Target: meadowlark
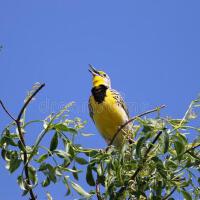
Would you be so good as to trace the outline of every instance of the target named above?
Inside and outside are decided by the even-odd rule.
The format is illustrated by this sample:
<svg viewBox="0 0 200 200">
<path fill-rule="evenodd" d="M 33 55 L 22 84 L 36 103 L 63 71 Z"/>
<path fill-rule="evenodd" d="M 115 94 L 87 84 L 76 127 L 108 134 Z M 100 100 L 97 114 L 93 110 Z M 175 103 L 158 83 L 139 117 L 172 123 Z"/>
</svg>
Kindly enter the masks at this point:
<svg viewBox="0 0 200 200">
<path fill-rule="evenodd" d="M 91 117 L 94 122 L 96 127 L 103 137 L 108 144 L 110 143 L 121 125 L 123 125 L 129 118 L 129 113 L 126 105 L 123 99 L 119 93 L 115 90 L 111 88 L 111 82 L 109 76 L 105 72 L 96 70 L 91 64 L 89 71 L 93 76 L 92 80 L 93 86 L 91 91 L 91 95 L 89 99 L 89 112 Z M 129 138 L 132 127 L 129 123 L 125 128 L 123 128 L 114 140 L 113 143 L 116 147 L 121 147 L 125 140 L 125 138 Z"/>
</svg>

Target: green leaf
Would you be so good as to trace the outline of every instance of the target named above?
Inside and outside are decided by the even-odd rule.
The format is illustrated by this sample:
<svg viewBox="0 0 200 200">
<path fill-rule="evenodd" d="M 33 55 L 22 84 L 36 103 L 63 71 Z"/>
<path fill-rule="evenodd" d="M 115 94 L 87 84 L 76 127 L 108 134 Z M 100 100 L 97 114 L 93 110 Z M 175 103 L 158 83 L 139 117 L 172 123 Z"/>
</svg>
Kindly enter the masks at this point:
<svg viewBox="0 0 200 200">
<path fill-rule="evenodd" d="M 71 192 L 70 186 L 68 182 L 69 177 L 67 176 L 65 176 L 63 180 L 63 182 L 65 185 L 67 189 L 67 191 L 65 195 L 68 196 Z"/>
<path fill-rule="evenodd" d="M 173 170 L 177 169 L 178 166 L 174 161 L 170 160 L 166 160 L 165 165 L 166 168 L 168 169 L 172 169 Z"/>
<path fill-rule="evenodd" d="M 56 183 L 57 179 L 55 173 L 55 169 L 50 165 L 52 167 L 47 168 L 49 169 L 48 177 L 49 175 L 50 180 L 54 183 Z"/>
<path fill-rule="evenodd" d="M 20 149 L 20 151 L 21 149 L 24 153 L 26 150 L 24 146 L 20 140 L 18 142 L 18 146 Z"/>
<path fill-rule="evenodd" d="M 53 166 L 48 163 L 42 163 L 39 168 L 39 171 L 43 171 L 44 174 L 49 177 L 50 180 L 54 183 L 56 183 L 57 180 L 56 177 L 55 173 L 56 175 L 55 168 Z"/>
<path fill-rule="evenodd" d="M 36 170 L 33 166 L 29 166 L 28 168 L 29 176 L 34 185 L 36 185 L 38 181 Z"/>
<path fill-rule="evenodd" d="M 11 159 L 9 163 L 9 171 L 12 173 L 19 168 L 20 164 L 21 164 L 21 160 L 19 159 L 17 154 L 13 154 Z"/>
<path fill-rule="evenodd" d="M 59 123 L 61 124 L 57 124 L 53 127 L 57 130 L 60 131 L 68 132 L 68 127 L 66 125 Z"/>
<path fill-rule="evenodd" d="M 77 170 L 75 166 L 73 166 L 72 170 L 73 168 L 74 172 L 72 172 L 73 176 L 77 181 L 78 179 L 78 175 Z"/>
<path fill-rule="evenodd" d="M 136 154 L 139 159 L 141 156 L 141 150 L 144 143 L 146 139 L 146 137 L 142 137 L 137 141 L 136 150 Z"/>
<path fill-rule="evenodd" d="M 153 157 L 152 160 L 155 162 L 157 170 L 161 176 L 165 179 L 167 178 L 167 173 L 164 167 L 163 162 L 162 160 L 157 157 Z"/>
<path fill-rule="evenodd" d="M 48 158 L 48 154 L 44 154 L 40 156 L 36 161 L 39 163 L 41 163 Z"/>
<path fill-rule="evenodd" d="M 69 154 L 62 150 L 54 150 L 54 152 L 57 156 L 61 158 L 65 158 L 69 157 Z"/>
<path fill-rule="evenodd" d="M 92 173 L 92 169 L 90 165 L 89 164 L 87 168 L 86 179 L 87 183 L 91 186 L 95 186 L 95 183 L 94 178 Z"/>
<path fill-rule="evenodd" d="M 57 132 L 56 132 L 53 137 L 50 144 L 50 151 L 53 151 L 57 148 L 58 144 L 58 136 Z"/>
<path fill-rule="evenodd" d="M 157 181 L 158 185 L 157 183 L 156 191 L 156 195 L 157 199 L 161 199 L 162 187 L 162 182 L 161 181 Z"/>
<path fill-rule="evenodd" d="M 26 191 L 25 183 L 22 176 L 18 176 L 17 181 L 18 184 L 23 191 Z"/>
<path fill-rule="evenodd" d="M 5 136 L 4 137 L 5 139 L 4 143 L 7 143 L 5 144 L 13 146 L 17 146 L 19 145 L 15 143 L 11 137 Z"/>
<path fill-rule="evenodd" d="M 75 169 L 77 170 L 68 168 L 63 168 L 63 170 L 68 171 L 74 173 L 79 173 L 83 171 L 81 170 Z"/>
<path fill-rule="evenodd" d="M 97 166 L 97 172 L 98 176 L 102 176 L 103 174 L 102 166 L 100 162 Z M 114 162 L 114 166 L 117 166 L 119 164 L 117 163 L 115 164 Z"/>
<path fill-rule="evenodd" d="M 95 149 L 92 149 L 85 151 L 84 154 L 89 157 L 95 157 L 99 152 L 99 151 Z"/>
<path fill-rule="evenodd" d="M 72 145 L 67 146 L 69 147 L 68 152 L 71 158 L 74 158 L 75 154 L 75 151 L 73 147 L 72 146 Z"/>
<path fill-rule="evenodd" d="M 76 129 L 72 128 L 69 127 L 68 129 L 68 133 L 69 132 L 73 134 L 77 134 L 78 132 Z"/>
<path fill-rule="evenodd" d="M 178 156 L 181 154 L 185 151 L 185 147 L 183 143 L 179 141 L 175 141 L 175 143 L 174 144 L 177 155 Z"/>
<path fill-rule="evenodd" d="M 46 187 L 50 184 L 50 180 L 48 176 L 42 183 L 42 187 Z"/>
<path fill-rule="evenodd" d="M 77 193 L 86 198 L 90 198 L 91 196 L 91 194 L 87 193 L 82 187 L 74 182 L 71 181 L 71 184 L 75 191 L 76 189 Z"/>
<path fill-rule="evenodd" d="M 200 178 L 199 176 L 198 180 L 199 186 L 200 184 Z"/>
<path fill-rule="evenodd" d="M 83 165 L 84 165 L 88 164 L 88 160 L 87 162 L 84 158 L 79 157 L 75 156 L 77 157 L 74 157 L 75 161 L 80 164 Z"/>
<path fill-rule="evenodd" d="M 164 146 L 163 151 L 165 154 L 168 150 L 169 146 L 169 136 L 167 132 L 165 130 L 164 133 Z"/>
<path fill-rule="evenodd" d="M 184 200 L 192 200 L 192 198 L 190 194 L 191 193 L 186 192 L 188 191 L 183 190 L 181 191 L 184 197 Z"/>
<path fill-rule="evenodd" d="M 2 149 L 1 153 L 1 157 L 5 160 L 6 160 L 6 156 L 7 152 L 5 149 Z"/>
<path fill-rule="evenodd" d="M 178 140 L 185 145 L 188 143 L 185 135 L 180 133 L 181 132 L 177 132 L 176 136 L 177 140 Z"/>
<path fill-rule="evenodd" d="M 43 171 L 48 169 L 48 164 L 46 163 L 42 163 L 39 168 L 39 171 Z"/>
<path fill-rule="evenodd" d="M 59 123 L 61 124 L 56 124 L 55 127 L 56 130 L 65 132 L 69 132 L 75 134 L 77 134 L 78 133 L 76 129 L 69 127 L 66 126 L 66 125 Z"/>
<path fill-rule="evenodd" d="M 173 126 L 176 127 L 174 126 L 179 126 L 182 121 L 182 125 L 184 125 L 188 122 L 186 120 L 180 119 L 168 119 L 169 123 Z"/>
</svg>

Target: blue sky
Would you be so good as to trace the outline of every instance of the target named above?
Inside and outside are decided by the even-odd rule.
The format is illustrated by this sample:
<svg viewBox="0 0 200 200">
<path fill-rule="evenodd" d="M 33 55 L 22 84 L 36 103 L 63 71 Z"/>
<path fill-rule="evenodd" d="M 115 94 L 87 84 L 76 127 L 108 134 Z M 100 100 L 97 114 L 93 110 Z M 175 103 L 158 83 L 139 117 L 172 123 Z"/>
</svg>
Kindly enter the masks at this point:
<svg viewBox="0 0 200 200">
<path fill-rule="evenodd" d="M 121 92 L 129 107 L 131 115 L 135 114 L 161 104 L 166 104 L 167 108 L 162 113 L 174 117 L 182 117 L 190 101 L 196 97 L 200 90 L 199 80 L 200 68 L 200 28 L 199 24 L 200 16 L 199 8 L 200 2 L 196 0 L 192 1 L 179 0 L 175 1 L 137 1 L 133 0 L 121 1 L 112 0 L 94 1 L 63 0 L 55 1 L 49 0 L 37 1 L 29 1 L 21 0 L 17 1 L 5 0 L 0 0 L 0 42 L 3 46 L 0 56 L 0 68 L 1 72 L 0 85 L 0 97 L 12 113 L 17 114 L 26 93 L 35 82 L 45 82 L 46 86 L 31 105 L 28 113 L 29 119 L 43 118 L 63 105 L 71 101 L 75 101 L 76 105 L 72 111 L 72 117 L 77 115 L 88 121 L 85 131 L 97 134 L 89 139 L 79 138 L 78 142 L 88 147 L 104 147 L 105 143 L 98 133 L 88 115 L 87 104 L 91 86 L 91 77 L 87 70 L 89 63 L 107 72 L 111 78 L 113 87 Z M 16 184 L 16 177 L 8 173 L 4 168 L 4 163 L 1 159 L 0 163 L 1 185 L 0 192 L 2 200 L 13 200 L 13 193 L 19 200 L 21 192 Z M 64 199 L 65 188 L 56 185 L 49 189 L 56 199 Z M 1 130 L 9 121 L 8 117 L 0 110 L 0 124 Z M 27 134 L 28 140 L 34 140 L 38 133 Z M 40 199 L 45 199 L 44 194 L 38 189 Z"/>
</svg>

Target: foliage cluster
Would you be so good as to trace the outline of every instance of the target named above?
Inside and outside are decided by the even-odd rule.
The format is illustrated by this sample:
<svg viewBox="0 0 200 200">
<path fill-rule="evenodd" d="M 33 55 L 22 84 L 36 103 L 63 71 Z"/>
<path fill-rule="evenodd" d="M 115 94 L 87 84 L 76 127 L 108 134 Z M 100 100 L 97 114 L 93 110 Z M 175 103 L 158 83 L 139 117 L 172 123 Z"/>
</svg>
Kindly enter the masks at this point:
<svg viewBox="0 0 200 200">
<path fill-rule="evenodd" d="M 25 121 L 25 111 L 32 99 L 43 86 L 37 84 L 29 94 L 26 99 L 21 111 L 16 119 L 10 114 L 3 103 L 1 102 L 3 108 L 13 121 L 4 129 L 0 138 L 1 158 L 5 159 L 6 167 L 10 173 L 20 172 L 17 181 L 24 195 L 29 195 L 32 200 L 38 199 L 34 191 L 36 187 L 46 187 L 51 184 L 62 181 L 66 188 L 66 195 L 70 195 L 73 188 L 80 195 L 80 199 L 137 199 L 160 200 L 173 199 L 174 194 L 178 192 L 187 200 L 200 199 L 200 180 L 199 176 L 200 168 L 200 127 L 195 127 L 191 125 L 191 120 L 197 117 L 195 111 L 200 105 L 200 99 L 192 101 L 187 111 L 182 119 L 175 119 L 167 117 L 162 117 L 158 108 L 156 118 L 138 117 L 134 117 L 134 142 L 131 144 L 127 142 L 121 149 L 117 149 L 111 145 L 104 149 L 91 149 L 85 148 L 75 142 L 80 133 L 87 138 L 90 134 L 83 134 L 81 131 L 85 124 L 80 118 L 70 119 L 68 113 L 72 103 L 67 105 L 57 113 L 51 114 L 43 120 L 39 120 Z M 36 140 L 31 146 L 26 145 L 25 137 L 29 137 L 30 133 L 26 131 L 28 127 L 33 126 L 37 123 L 42 123 L 43 127 Z M 92 190 L 86 191 L 79 183 L 79 179 L 80 173 L 85 173 L 85 180 Z M 42 142 L 45 138 L 47 134 L 52 136 L 49 146 L 42 146 Z M 193 141 L 189 141 L 187 134 L 192 134 L 197 135 Z M 52 199 L 51 194 L 47 194 L 48 199 Z"/>
</svg>

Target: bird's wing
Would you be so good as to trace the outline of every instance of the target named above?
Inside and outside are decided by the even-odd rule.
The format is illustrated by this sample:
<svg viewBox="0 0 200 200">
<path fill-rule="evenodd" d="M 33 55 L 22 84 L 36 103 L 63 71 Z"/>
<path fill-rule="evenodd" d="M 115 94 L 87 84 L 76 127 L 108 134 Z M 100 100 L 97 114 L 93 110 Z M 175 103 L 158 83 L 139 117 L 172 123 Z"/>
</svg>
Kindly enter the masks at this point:
<svg viewBox="0 0 200 200">
<path fill-rule="evenodd" d="M 111 89 L 111 91 L 113 95 L 113 96 L 116 100 L 118 104 L 118 105 L 122 107 L 126 113 L 129 119 L 129 112 L 127 107 L 121 95 L 120 94 L 120 93 L 113 89 Z"/>
<path fill-rule="evenodd" d="M 93 114 L 93 109 L 91 103 L 92 96 L 90 96 L 88 104 L 89 114 L 95 124 L 93 117 L 94 113 Z"/>
</svg>

